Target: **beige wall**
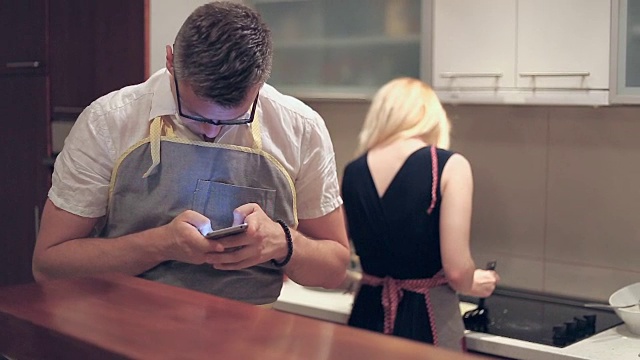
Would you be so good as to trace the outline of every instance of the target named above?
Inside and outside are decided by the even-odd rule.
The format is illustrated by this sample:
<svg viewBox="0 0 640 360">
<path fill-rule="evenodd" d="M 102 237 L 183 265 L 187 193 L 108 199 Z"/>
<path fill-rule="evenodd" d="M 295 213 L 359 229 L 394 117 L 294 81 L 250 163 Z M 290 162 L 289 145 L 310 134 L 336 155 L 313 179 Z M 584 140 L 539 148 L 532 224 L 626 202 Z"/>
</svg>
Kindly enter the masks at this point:
<svg viewBox="0 0 640 360">
<path fill-rule="evenodd" d="M 492 106 L 469 105 L 465 106 L 446 106 L 453 123 L 452 148 L 466 156 L 472 164 L 475 183 L 472 249 L 478 266 L 495 257 L 505 286 L 548 292 L 605 301 L 613 291 L 627 284 L 640 282 L 640 143 L 640 107 L 600 107 Z M 340 176 L 355 149 L 359 130 L 368 105 L 364 102 L 308 102 L 324 117 L 334 142 Z"/>
<path fill-rule="evenodd" d="M 166 55 L 165 45 L 172 45 L 176 35 L 183 23 L 193 10 L 202 5 L 210 2 L 212 0 L 150 0 L 149 3 L 149 38 L 149 60 L 150 74 L 165 67 Z M 229 0 L 236 2 L 242 2 L 242 0 Z"/>
</svg>

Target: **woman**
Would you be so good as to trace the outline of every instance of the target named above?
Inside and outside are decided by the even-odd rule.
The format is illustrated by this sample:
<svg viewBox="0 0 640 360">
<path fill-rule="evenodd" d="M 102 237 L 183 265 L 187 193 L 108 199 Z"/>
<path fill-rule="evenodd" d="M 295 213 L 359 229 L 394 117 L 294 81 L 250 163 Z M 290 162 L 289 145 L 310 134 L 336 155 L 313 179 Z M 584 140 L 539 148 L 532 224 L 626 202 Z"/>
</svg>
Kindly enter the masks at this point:
<svg viewBox="0 0 640 360">
<path fill-rule="evenodd" d="M 358 157 L 345 168 L 342 191 L 350 235 L 361 263 L 363 276 L 349 321 L 349 325 L 459 350 L 463 349 L 463 325 L 456 293 L 486 298 L 492 293 L 499 278 L 496 272 L 476 269 L 469 247 L 473 181 L 469 162 L 461 155 L 448 151 L 450 123 L 434 91 L 422 81 L 409 78 L 398 78 L 384 85 L 375 95 L 359 136 Z"/>
</svg>

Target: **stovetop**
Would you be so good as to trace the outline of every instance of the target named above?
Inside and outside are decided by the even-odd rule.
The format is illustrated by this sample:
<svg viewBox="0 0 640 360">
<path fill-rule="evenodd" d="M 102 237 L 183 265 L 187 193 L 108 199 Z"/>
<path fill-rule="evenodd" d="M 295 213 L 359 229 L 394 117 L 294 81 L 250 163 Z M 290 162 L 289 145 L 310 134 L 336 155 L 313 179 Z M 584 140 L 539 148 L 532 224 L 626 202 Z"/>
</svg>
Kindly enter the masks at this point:
<svg viewBox="0 0 640 360">
<path fill-rule="evenodd" d="M 621 324 L 622 320 L 612 311 L 601 309 L 586 308 L 582 305 L 587 302 L 579 299 L 552 296 L 545 294 L 509 289 L 497 289 L 494 294 L 485 300 L 484 307 L 484 314 L 465 320 L 465 327 L 469 330 L 558 347 L 564 347 L 600 332 Z M 462 296 L 461 300 L 469 302 L 478 303 L 478 299 L 470 298 Z"/>
</svg>

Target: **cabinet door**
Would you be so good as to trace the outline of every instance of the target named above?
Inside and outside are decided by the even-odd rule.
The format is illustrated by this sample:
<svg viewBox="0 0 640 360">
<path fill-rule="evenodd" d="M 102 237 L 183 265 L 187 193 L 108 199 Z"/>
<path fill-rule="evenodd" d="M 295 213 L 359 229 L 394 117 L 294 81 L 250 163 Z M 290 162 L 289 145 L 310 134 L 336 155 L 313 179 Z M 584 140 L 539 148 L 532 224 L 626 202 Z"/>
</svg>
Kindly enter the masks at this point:
<svg viewBox="0 0 640 360">
<path fill-rule="evenodd" d="M 70 111 L 74 116 L 80 110 L 90 104 L 94 99 L 119 88 L 144 81 L 146 60 L 145 56 L 146 46 L 145 37 L 146 25 L 145 20 L 146 0 L 121 0 L 99 1 L 73 0 L 51 0 L 50 9 L 50 50 L 51 101 L 54 118 L 65 117 Z"/>
<path fill-rule="evenodd" d="M 275 0 L 253 0 L 254 4 L 272 30 L 274 45 L 273 72 L 269 82 L 284 91 L 302 97 L 314 98 L 319 97 L 366 97 L 389 80 L 401 76 L 421 77 L 421 39 L 423 0 L 319 0 L 297 1 Z"/>
<path fill-rule="evenodd" d="M 623 82 L 622 83 L 625 87 L 634 88 L 636 91 L 640 89 L 640 1 L 623 1 L 623 4 L 626 15 L 623 23 L 627 25 L 622 29 L 625 33 L 623 46 L 625 55 L 624 59 L 625 63 Z"/>
<path fill-rule="evenodd" d="M 2 109 L 2 130 L 4 134 L 0 143 L 0 164 L 3 174 L 0 178 L 0 286 L 24 283 L 32 281 L 31 268 L 31 260 L 40 213 L 46 197 L 48 169 L 42 163 L 47 153 L 47 79 L 43 76 L 11 75 L 0 75 L 0 109 Z"/>
<path fill-rule="evenodd" d="M 612 103 L 633 104 L 640 104 L 640 2 L 633 0 L 613 0 L 612 7 L 612 29 L 611 40 L 612 54 L 611 63 L 612 71 L 610 81 L 611 86 L 610 99 Z"/>
<path fill-rule="evenodd" d="M 520 88 L 609 89 L 609 63 L 610 11 L 610 0 L 518 0 L 518 14 L 517 65 L 518 73 L 517 83 Z"/>
<path fill-rule="evenodd" d="M 512 0 L 492 0 L 488 1 L 466 0 L 434 0 L 433 72 L 432 85 L 437 89 L 473 88 L 479 89 L 510 88 L 515 86 L 514 69 L 516 50 L 516 2 Z"/>
<path fill-rule="evenodd" d="M 0 74 L 7 73 L 17 73 L 38 71 L 43 73 L 46 59 L 45 42 L 46 36 L 46 2 L 42 0 L 0 0 L 0 43 L 3 47 L 0 51 Z"/>
</svg>

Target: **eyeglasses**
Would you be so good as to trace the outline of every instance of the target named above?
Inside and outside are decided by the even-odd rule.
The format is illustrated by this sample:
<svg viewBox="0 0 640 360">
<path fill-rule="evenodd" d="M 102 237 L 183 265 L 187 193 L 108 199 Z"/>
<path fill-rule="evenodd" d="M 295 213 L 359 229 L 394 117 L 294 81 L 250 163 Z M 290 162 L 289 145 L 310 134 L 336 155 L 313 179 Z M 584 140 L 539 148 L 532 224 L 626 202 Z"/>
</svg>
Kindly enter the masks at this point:
<svg viewBox="0 0 640 360">
<path fill-rule="evenodd" d="M 177 102 L 179 115 L 182 117 L 199 122 L 206 123 L 214 125 L 235 125 L 246 124 L 251 123 L 254 119 L 259 93 L 256 96 L 253 102 L 250 114 L 248 118 L 241 118 L 226 120 L 219 120 L 196 116 L 184 114 L 182 111 L 181 103 L 178 84 L 177 76 L 175 74 L 173 75 L 176 91 Z"/>
</svg>

